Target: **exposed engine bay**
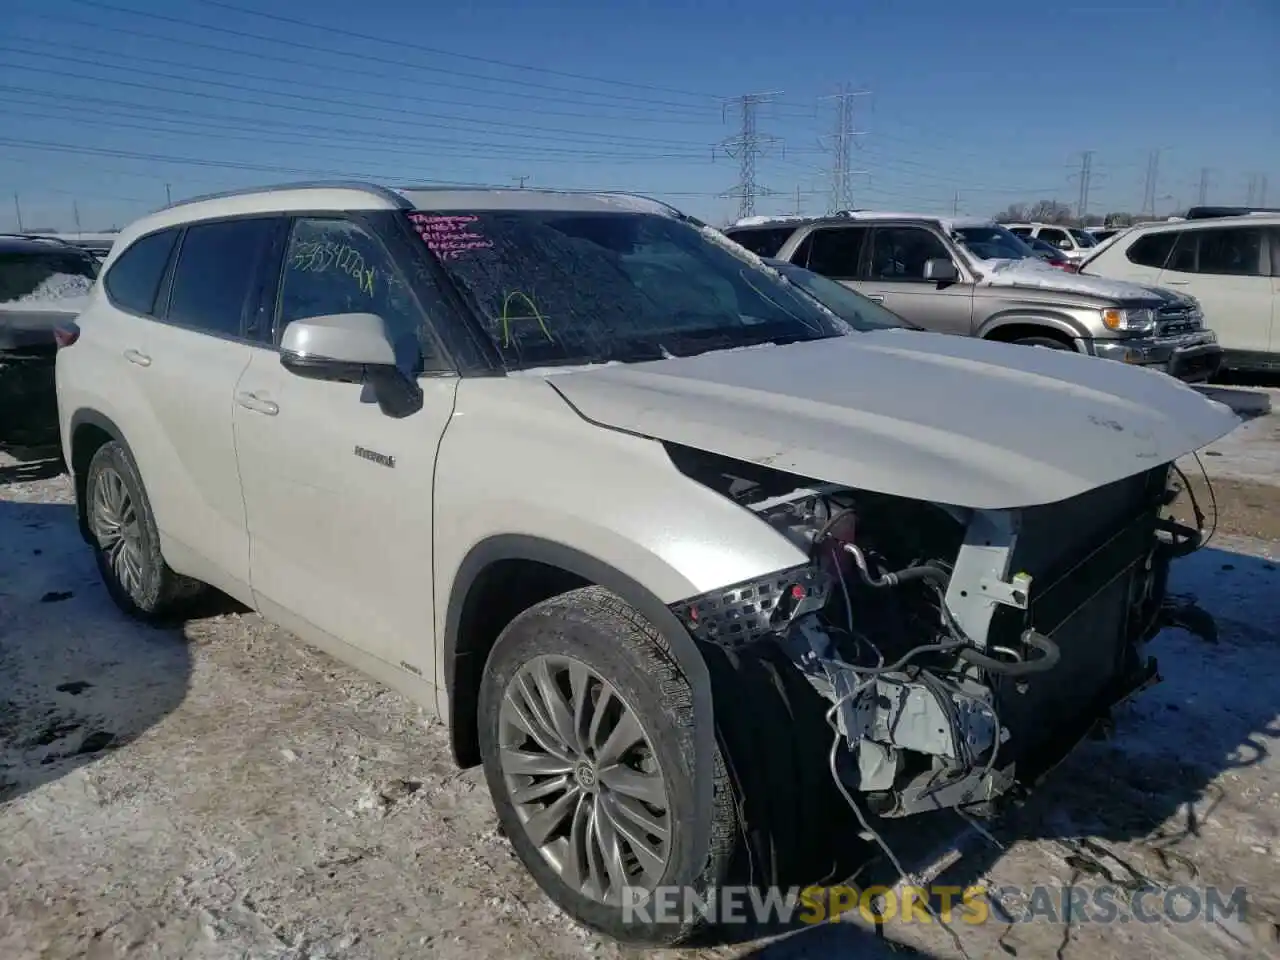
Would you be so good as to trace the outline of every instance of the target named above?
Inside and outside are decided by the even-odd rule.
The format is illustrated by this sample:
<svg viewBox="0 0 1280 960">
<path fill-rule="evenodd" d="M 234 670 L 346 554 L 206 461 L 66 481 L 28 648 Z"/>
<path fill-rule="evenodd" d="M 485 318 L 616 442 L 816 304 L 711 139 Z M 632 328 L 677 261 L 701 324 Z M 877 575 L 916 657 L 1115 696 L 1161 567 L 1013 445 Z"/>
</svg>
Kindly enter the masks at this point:
<svg viewBox="0 0 1280 960">
<path fill-rule="evenodd" d="M 880 816 L 901 816 L 943 808 L 983 806 L 1054 764 L 1112 705 L 1156 678 L 1155 662 L 1141 656 L 1142 647 L 1159 629 L 1169 560 L 1199 546 L 1200 533 L 1160 516 L 1171 499 L 1169 463 L 1057 504 L 1008 511 L 970 510 L 826 484 L 671 444 L 671 459 L 683 473 L 742 505 L 795 544 L 810 559 L 804 564 L 672 606 L 694 637 L 724 646 L 777 642 L 830 706 L 827 719 L 837 731 L 829 759 L 837 783 Z"/>
</svg>

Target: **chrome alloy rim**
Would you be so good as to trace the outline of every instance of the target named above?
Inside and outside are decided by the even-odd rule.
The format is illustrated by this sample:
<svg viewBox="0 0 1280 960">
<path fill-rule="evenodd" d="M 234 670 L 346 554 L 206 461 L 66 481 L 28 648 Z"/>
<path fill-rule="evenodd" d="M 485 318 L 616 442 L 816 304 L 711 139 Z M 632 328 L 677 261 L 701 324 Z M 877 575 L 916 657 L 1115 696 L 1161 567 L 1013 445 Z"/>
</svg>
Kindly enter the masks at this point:
<svg viewBox="0 0 1280 960">
<path fill-rule="evenodd" d="M 508 686 L 499 711 L 499 760 L 507 791 L 528 838 L 565 883 L 587 898 L 610 904 L 620 903 L 624 886 L 651 889 L 662 879 L 670 853 L 671 814 L 665 781 L 649 736 L 617 690 L 585 663 L 565 656 L 540 655 L 524 665 Z"/>
<path fill-rule="evenodd" d="M 122 476 L 113 467 L 104 467 L 96 476 L 90 504 L 89 519 L 90 528 L 118 581 L 129 594 L 135 597 L 140 593 L 142 584 L 143 555 L 139 516 Z"/>
</svg>

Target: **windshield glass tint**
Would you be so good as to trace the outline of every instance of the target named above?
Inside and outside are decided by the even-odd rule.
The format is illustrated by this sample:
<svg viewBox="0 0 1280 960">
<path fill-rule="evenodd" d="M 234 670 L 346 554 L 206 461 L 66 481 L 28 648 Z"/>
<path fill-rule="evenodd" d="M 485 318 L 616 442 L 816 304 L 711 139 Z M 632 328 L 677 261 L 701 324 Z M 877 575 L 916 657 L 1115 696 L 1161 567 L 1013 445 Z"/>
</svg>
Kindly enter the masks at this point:
<svg viewBox="0 0 1280 960">
<path fill-rule="evenodd" d="M 908 328 L 913 327 L 890 311 L 843 285 L 806 269 L 785 262 L 777 262 L 776 267 L 787 278 L 823 304 L 857 331 L 862 332 L 895 328 Z"/>
<path fill-rule="evenodd" d="M 1024 241 L 1007 229 L 998 225 L 959 227 L 953 233 L 959 242 L 975 256 L 981 259 L 1023 259 L 1033 256 L 1034 252 Z"/>
<path fill-rule="evenodd" d="M 409 214 L 412 224 L 476 312 L 486 332 L 509 366 L 645 360 L 769 342 L 788 342 L 840 335 L 836 322 L 814 302 L 771 271 L 749 261 L 730 240 L 714 240 L 696 226 L 673 217 L 649 213 L 522 211 Z"/>
<path fill-rule="evenodd" d="M 1094 236 L 1086 231 L 1072 228 L 1070 232 L 1079 247 L 1091 247 L 1095 246 L 1097 241 Z"/>
<path fill-rule="evenodd" d="M 60 252 L 0 253 L 0 302 L 23 302 L 46 301 L 87 294 L 97 275 L 97 263 L 86 254 Z"/>
</svg>

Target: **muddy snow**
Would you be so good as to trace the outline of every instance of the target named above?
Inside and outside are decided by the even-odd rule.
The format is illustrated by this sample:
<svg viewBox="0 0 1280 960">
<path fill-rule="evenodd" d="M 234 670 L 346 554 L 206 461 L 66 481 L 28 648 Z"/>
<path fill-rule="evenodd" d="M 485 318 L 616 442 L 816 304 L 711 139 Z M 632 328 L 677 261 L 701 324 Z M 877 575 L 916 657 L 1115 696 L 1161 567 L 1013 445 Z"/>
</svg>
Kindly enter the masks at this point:
<svg viewBox="0 0 1280 960">
<path fill-rule="evenodd" d="M 451 765 L 445 732 L 412 705 L 245 611 L 220 610 L 171 630 L 143 629 L 114 611 L 77 532 L 68 480 L 42 465 L 0 460 L 0 958 L 146 957 L 181 958 L 630 957 L 641 956 L 576 928 L 541 895 L 498 834 L 482 779 Z M 912 871 L 960 855 L 937 879 L 959 885 L 1207 887 L 1247 890 L 1245 914 L 1206 920 L 1102 925 L 1062 916 L 1024 923 L 951 924 L 961 946 L 936 924 L 832 924 L 759 939 L 654 955 L 676 958 L 1000 957 L 1215 958 L 1280 955 L 1280 579 L 1277 542 L 1226 532 L 1177 568 L 1172 589 L 1188 601 L 1188 629 L 1167 629 L 1153 645 L 1164 681 L 1119 710 L 1107 738 L 1087 741 L 1019 808 L 984 834 L 952 813 L 884 830 Z M 1203 459 L 1212 476 L 1280 485 L 1275 416 L 1262 413 Z"/>
</svg>

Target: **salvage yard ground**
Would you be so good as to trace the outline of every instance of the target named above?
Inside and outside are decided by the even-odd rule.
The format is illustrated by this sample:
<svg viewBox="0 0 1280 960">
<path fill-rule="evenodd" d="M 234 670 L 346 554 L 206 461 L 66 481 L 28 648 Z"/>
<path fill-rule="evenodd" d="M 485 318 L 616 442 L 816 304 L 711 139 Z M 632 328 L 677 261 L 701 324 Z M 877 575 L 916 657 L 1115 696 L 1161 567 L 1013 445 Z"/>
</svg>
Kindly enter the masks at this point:
<svg viewBox="0 0 1280 960">
<path fill-rule="evenodd" d="M 68 480 L 43 466 L 0 460 L 0 956 L 11 960 L 139 955 L 188 960 L 232 958 L 639 957 L 573 926 L 542 896 L 499 835 L 479 771 L 459 773 L 451 766 L 445 732 L 411 705 L 248 613 L 215 613 L 170 631 L 141 629 L 114 611 L 77 532 Z M 886 838 L 921 864 L 952 848 L 964 854 L 940 879 L 962 885 L 1139 883 L 1248 888 L 1247 916 L 1212 923 L 953 925 L 969 957 L 1208 958 L 1280 955 L 1280 414 L 1263 412 L 1279 392 L 1237 391 L 1233 400 L 1257 416 L 1202 457 L 1218 498 L 1219 522 L 1213 544 L 1177 567 L 1173 590 L 1216 620 L 1216 637 L 1170 628 L 1154 643 L 1165 681 L 1119 711 L 1111 737 L 1086 743 L 987 839 L 956 816 L 887 829 Z M 962 955 L 938 925 L 889 923 L 881 932 L 846 923 L 664 954 L 673 958 L 861 958 Z M 1207 508 L 1203 482 L 1193 461 L 1184 466 Z"/>
</svg>

